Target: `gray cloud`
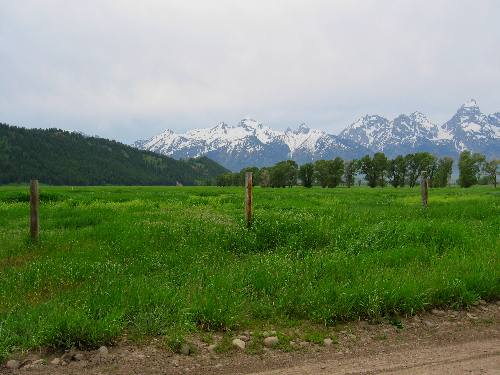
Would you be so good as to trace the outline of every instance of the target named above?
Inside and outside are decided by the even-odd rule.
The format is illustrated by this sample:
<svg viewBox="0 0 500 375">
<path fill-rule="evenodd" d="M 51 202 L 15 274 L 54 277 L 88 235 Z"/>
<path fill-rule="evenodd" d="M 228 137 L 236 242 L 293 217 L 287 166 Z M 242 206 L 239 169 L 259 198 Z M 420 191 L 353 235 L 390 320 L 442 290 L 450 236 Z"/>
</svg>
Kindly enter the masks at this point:
<svg viewBox="0 0 500 375">
<path fill-rule="evenodd" d="M 364 113 L 377 113 L 388 116 L 420 109 L 437 122 L 445 120 L 469 97 L 475 97 L 486 112 L 500 111 L 500 2 L 493 0 L 462 1 L 454 0 L 415 1 L 411 0 L 320 1 L 310 0 L 223 0 L 177 1 L 89 0 L 84 2 L 61 0 L 0 1 L 0 121 L 32 127 L 52 126 L 98 134 L 127 142 L 152 135 L 166 128 L 178 130 L 211 125 L 219 121 L 234 122 L 249 115 L 277 128 L 304 122 L 336 133 Z"/>
</svg>

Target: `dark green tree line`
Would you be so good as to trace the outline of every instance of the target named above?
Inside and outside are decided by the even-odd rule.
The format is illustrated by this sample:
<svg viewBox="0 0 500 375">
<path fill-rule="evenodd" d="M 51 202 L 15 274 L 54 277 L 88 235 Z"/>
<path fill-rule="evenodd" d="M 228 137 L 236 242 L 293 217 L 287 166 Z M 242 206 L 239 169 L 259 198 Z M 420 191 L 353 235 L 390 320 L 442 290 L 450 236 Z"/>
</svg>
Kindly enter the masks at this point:
<svg viewBox="0 0 500 375">
<path fill-rule="evenodd" d="M 407 186 L 413 187 L 418 184 L 423 174 L 427 176 L 430 187 L 447 187 L 451 181 L 454 160 L 449 157 L 438 158 L 427 152 L 420 152 L 406 155 L 399 155 L 392 159 L 388 159 L 384 153 L 376 153 L 372 156 L 367 155 L 358 160 L 349 160 L 345 161 L 339 157 L 332 160 L 319 160 L 313 163 L 307 163 L 299 167 L 294 161 L 290 160 L 280 162 L 271 167 L 263 168 L 248 168 L 236 173 L 227 173 L 219 177 L 218 184 L 224 186 L 244 184 L 244 172 L 249 171 L 254 172 L 254 184 L 264 187 L 289 187 L 300 184 L 305 187 L 311 187 L 316 184 L 324 188 L 334 188 L 343 184 L 348 187 L 352 187 L 358 178 L 364 178 L 369 187 L 383 187 L 389 184 L 395 188 Z M 460 176 L 458 181 L 461 186 L 467 187 L 477 183 L 480 177 L 488 183 L 496 184 L 498 172 L 499 160 L 486 161 L 483 155 L 477 154 L 472 154 L 468 151 L 463 151 L 460 156 L 459 168 Z"/>
</svg>

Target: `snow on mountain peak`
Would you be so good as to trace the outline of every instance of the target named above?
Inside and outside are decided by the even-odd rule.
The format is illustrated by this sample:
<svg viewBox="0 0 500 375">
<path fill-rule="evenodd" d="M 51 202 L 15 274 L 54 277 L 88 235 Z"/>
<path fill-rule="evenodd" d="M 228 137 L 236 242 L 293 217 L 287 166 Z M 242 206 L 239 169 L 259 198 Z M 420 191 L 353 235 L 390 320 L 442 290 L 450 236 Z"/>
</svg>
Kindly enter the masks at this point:
<svg viewBox="0 0 500 375">
<path fill-rule="evenodd" d="M 259 122 L 254 119 L 247 117 L 245 118 L 243 118 L 239 123 L 240 126 L 251 128 L 262 128 L 263 126 L 263 124 Z"/>
<path fill-rule="evenodd" d="M 435 152 L 441 155 L 452 155 L 465 149 L 469 149 L 498 157 L 500 150 L 500 113 L 485 115 L 480 111 L 476 100 L 472 99 L 462 105 L 450 120 L 440 126 L 431 122 L 425 114 L 417 111 L 407 115 L 401 115 L 391 120 L 378 115 L 364 115 L 358 119 L 336 136 L 319 129 L 311 129 L 303 123 L 296 127 L 284 130 L 275 130 L 250 117 L 246 117 L 234 124 L 220 122 L 211 127 L 191 130 L 181 135 L 168 130 L 147 140 L 137 141 L 134 145 L 139 148 L 157 152 L 177 158 L 195 157 L 205 155 L 221 163 L 234 171 L 249 165 L 266 166 L 289 157 L 301 163 L 341 156 L 348 158 L 358 158 L 370 152 L 384 151 L 390 156 L 421 151 Z"/>
<path fill-rule="evenodd" d="M 479 108 L 477 101 L 475 99 L 471 98 L 471 99 L 464 103 L 461 107 L 462 108 Z"/>
<path fill-rule="evenodd" d="M 295 134 L 305 134 L 310 132 L 311 130 L 305 123 L 301 123 L 296 130 L 290 129 L 292 128 L 287 128 L 286 132 L 291 132 Z"/>
<path fill-rule="evenodd" d="M 174 134 L 174 131 L 170 129 L 167 129 L 160 134 L 162 135 L 168 136 Z"/>
<path fill-rule="evenodd" d="M 408 117 L 420 125 L 425 129 L 428 131 L 432 131 L 437 129 L 437 125 L 433 123 L 428 119 L 426 115 L 418 111 L 415 111 Z"/>
</svg>

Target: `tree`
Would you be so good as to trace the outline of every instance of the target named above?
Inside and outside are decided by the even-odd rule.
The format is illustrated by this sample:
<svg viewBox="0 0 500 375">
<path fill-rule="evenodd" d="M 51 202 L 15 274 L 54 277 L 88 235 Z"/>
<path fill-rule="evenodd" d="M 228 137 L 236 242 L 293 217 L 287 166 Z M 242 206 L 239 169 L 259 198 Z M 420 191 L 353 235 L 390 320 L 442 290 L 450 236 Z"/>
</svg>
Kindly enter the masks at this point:
<svg viewBox="0 0 500 375">
<path fill-rule="evenodd" d="M 330 175 L 330 169 L 329 167 L 330 161 L 326 160 L 319 160 L 314 163 L 314 165 L 315 175 L 321 187 L 327 187 L 329 183 Z"/>
<path fill-rule="evenodd" d="M 364 156 L 360 161 L 360 167 L 363 174 L 364 174 L 369 186 L 374 187 L 378 185 L 383 187 L 385 184 L 385 177 L 387 173 L 388 164 L 388 160 L 384 153 L 375 153 L 372 159 L 369 155 Z"/>
<path fill-rule="evenodd" d="M 431 184 L 435 187 L 445 187 L 447 186 L 452 174 L 453 159 L 449 157 L 446 157 L 439 159 L 434 177 Z"/>
<path fill-rule="evenodd" d="M 286 175 L 287 184 L 290 188 L 295 185 L 297 185 L 298 166 L 296 162 L 292 160 L 287 160 L 286 162 L 287 166 Z"/>
<path fill-rule="evenodd" d="M 337 187 L 342 181 L 342 177 L 344 173 L 344 162 L 342 158 L 338 157 L 337 157 L 330 163 L 331 169 L 331 183 L 329 187 Z"/>
<path fill-rule="evenodd" d="M 475 161 L 478 169 L 476 173 L 476 177 L 478 181 L 481 177 L 481 173 L 484 172 L 485 162 L 486 164 L 486 159 L 484 155 L 479 153 L 474 153 L 473 152 L 472 157 Z"/>
<path fill-rule="evenodd" d="M 234 186 L 243 186 L 244 184 L 244 174 L 240 172 L 241 173 L 232 173 L 232 181 L 231 185 Z"/>
<path fill-rule="evenodd" d="M 291 187 L 297 183 L 297 173 L 298 167 L 295 161 L 291 160 L 286 161 L 278 162 L 271 168 L 270 175 L 270 183 L 272 187 L 283 187 L 287 186 Z"/>
<path fill-rule="evenodd" d="M 405 157 L 405 163 L 407 167 L 407 180 L 408 184 L 410 187 L 414 187 L 418 178 L 419 174 L 418 167 L 418 162 L 415 156 L 415 154 L 407 154 Z"/>
<path fill-rule="evenodd" d="M 216 181 L 217 186 L 231 186 L 232 184 L 232 173 L 228 172 L 221 175 L 217 176 Z"/>
<path fill-rule="evenodd" d="M 360 168 L 362 173 L 364 174 L 369 186 L 373 188 L 377 185 L 377 176 L 376 171 L 373 160 L 372 159 L 369 155 L 365 155 L 360 161 Z"/>
<path fill-rule="evenodd" d="M 373 161 L 374 166 L 376 175 L 377 177 L 377 185 L 382 187 L 385 186 L 385 177 L 387 170 L 388 164 L 388 160 L 384 153 L 380 152 L 374 154 Z"/>
<path fill-rule="evenodd" d="M 346 184 L 349 188 L 354 185 L 355 180 L 355 176 L 359 169 L 359 162 L 356 160 L 353 160 L 349 161 L 345 161 L 344 166 L 344 180 Z"/>
<path fill-rule="evenodd" d="M 0 183 L 26 183 L 32 178 L 38 178 L 41 183 L 60 185 L 100 185 L 105 184 L 128 185 L 174 185 L 178 182 L 184 185 L 205 184 L 228 171 L 213 161 L 205 157 L 183 160 L 177 160 L 147 151 L 139 150 L 121 143 L 101 138 L 85 136 L 80 134 L 56 129 L 28 129 L 0 124 Z"/>
<path fill-rule="evenodd" d="M 488 179 L 494 186 L 494 188 L 496 188 L 497 182 L 497 175 L 499 174 L 498 169 L 499 164 L 500 166 L 500 160 L 493 159 L 493 160 L 484 163 L 483 168 L 484 172 L 485 172 Z"/>
<path fill-rule="evenodd" d="M 406 171 L 406 160 L 403 156 L 399 155 L 394 159 L 388 162 L 388 174 L 389 180 L 392 186 L 397 187 L 399 186 L 402 187 L 405 185 Z"/>
<path fill-rule="evenodd" d="M 275 188 L 278 187 L 285 187 L 287 183 L 286 178 L 286 167 L 285 162 L 280 162 L 271 167 L 270 172 L 270 183 L 271 187 Z"/>
<path fill-rule="evenodd" d="M 269 168 L 261 168 L 259 172 L 259 178 L 260 186 L 263 187 L 270 187 L 270 173 Z"/>
<path fill-rule="evenodd" d="M 407 171 L 407 177 L 408 183 L 410 187 L 414 187 L 418 179 L 421 175 L 423 171 L 426 171 L 427 176 L 432 180 L 436 169 L 436 157 L 431 154 L 427 152 L 417 152 L 419 153 L 409 154 L 405 156 Z"/>
<path fill-rule="evenodd" d="M 467 150 L 460 152 L 459 163 L 459 179 L 458 181 L 461 187 L 469 187 L 477 183 L 478 179 L 481 169 L 481 163 L 484 162 L 484 156 L 480 154 L 471 154 L 471 152 Z"/>
<path fill-rule="evenodd" d="M 314 167 L 316 173 L 316 177 L 322 187 L 330 187 L 328 188 L 337 187 L 342 181 L 342 176 L 344 172 L 344 163 L 343 158 L 337 157 L 333 160 L 320 160 L 315 162 Z"/>
<path fill-rule="evenodd" d="M 259 168 L 255 167 L 245 167 L 247 168 L 243 168 L 240 172 L 240 179 L 241 185 L 244 185 L 245 177 L 246 172 L 252 172 L 253 176 L 252 175 L 253 179 L 252 180 L 253 186 L 259 185 L 260 184 L 259 177 Z"/>
<path fill-rule="evenodd" d="M 301 180 L 304 187 L 308 188 L 312 187 L 312 185 L 314 177 L 314 167 L 312 163 L 307 163 L 303 165 L 299 168 L 299 170 L 298 175 Z"/>
</svg>

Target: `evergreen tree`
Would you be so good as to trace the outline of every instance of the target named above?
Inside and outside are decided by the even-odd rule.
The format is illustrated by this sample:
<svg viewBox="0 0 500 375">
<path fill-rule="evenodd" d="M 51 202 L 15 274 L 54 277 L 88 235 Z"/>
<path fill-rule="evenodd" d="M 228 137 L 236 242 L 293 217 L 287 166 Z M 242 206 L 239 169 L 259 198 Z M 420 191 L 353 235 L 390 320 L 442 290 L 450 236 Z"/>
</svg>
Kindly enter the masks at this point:
<svg viewBox="0 0 500 375">
<path fill-rule="evenodd" d="M 185 160 L 175 160 L 169 157 L 131 147 L 114 141 L 56 129 L 28 129 L 0 124 L 0 183 L 26 183 L 32 178 L 37 178 L 43 183 L 58 185 L 97 185 L 110 184 L 133 185 L 174 185 L 178 182 L 187 185 L 204 184 L 215 181 L 215 177 L 227 171 L 227 170 L 215 162 L 205 157 Z"/>
</svg>

